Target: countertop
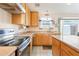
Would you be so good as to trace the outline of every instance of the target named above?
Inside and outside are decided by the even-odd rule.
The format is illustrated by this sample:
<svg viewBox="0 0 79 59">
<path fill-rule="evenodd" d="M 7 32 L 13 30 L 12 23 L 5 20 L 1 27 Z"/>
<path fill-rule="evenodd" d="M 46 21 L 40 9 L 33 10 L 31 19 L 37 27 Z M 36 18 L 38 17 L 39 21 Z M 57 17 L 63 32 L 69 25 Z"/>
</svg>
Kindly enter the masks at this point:
<svg viewBox="0 0 79 59">
<path fill-rule="evenodd" d="M 55 35 L 59 35 L 60 33 L 56 31 L 36 31 L 33 33 L 38 33 L 49 34 Z"/>
<path fill-rule="evenodd" d="M 0 46 L 0 56 L 9 56 L 13 53 L 14 53 L 17 48 L 16 46 Z"/>
<path fill-rule="evenodd" d="M 79 37 L 78 36 L 70 35 L 62 35 L 64 36 L 60 35 L 53 35 L 51 36 L 69 45 L 70 46 L 76 48 L 79 52 Z"/>
<path fill-rule="evenodd" d="M 33 37 L 31 36 L 35 33 L 30 32 L 26 33 L 28 32 L 22 32 L 24 33 L 19 33 L 18 36 L 28 36 Z"/>
</svg>

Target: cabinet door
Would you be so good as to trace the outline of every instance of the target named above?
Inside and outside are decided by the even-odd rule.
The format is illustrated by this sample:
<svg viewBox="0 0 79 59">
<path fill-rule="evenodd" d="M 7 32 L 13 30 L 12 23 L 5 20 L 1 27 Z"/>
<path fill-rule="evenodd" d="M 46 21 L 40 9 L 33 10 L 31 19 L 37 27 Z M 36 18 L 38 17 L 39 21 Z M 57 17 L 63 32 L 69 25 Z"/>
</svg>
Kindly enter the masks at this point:
<svg viewBox="0 0 79 59">
<path fill-rule="evenodd" d="M 61 54 L 61 44 L 60 46 L 61 42 L 54 38 L 52 38 L 52 54 L 55 56 L 60 56 Z"/>
<path fill-rule="evenodd" d="M 25 15 L 25 25 L 30 26 L 31 25 L 30 22 L 31 18 L 30 20 L 31 13 L 30 15 L 30 10 L 27 4 L 25 3 L 22 4 L 26 12 Z"/>
<path fill-rule="evenodd" d="M 44 46 L 48 45 L 52 45 L 52 40 L 50 36 L 48 34 L 38 33 L 38 44 L 41 45 L 46 45 Z"/>
<path fill-rule="evenodd" d="M 37 34 L 34 34 L 33 37 L 33 45 L 38 45 L 38 39 Z"/>
<path fill-rule="evenodd" d="M 38 26 L 38 12 L 31 12 L 31 26 Z"/>
<path fill-rule="evenodd" d="M 61 56 L 70 56 L 63 50 L 61 50 Z"/>
<path fill-rule="evenodd" d="M 36 38 L 37 36 L 37 45 L 39 46 L 43 45 L 43 38 L 42 34 L 38 33 L 37 32 Z"/>
<path fill-rule="evenodd" d="M 76 50 L 70 46 L 66 45 L 68 44 L 61 43 L 61 50 L 62 48 L 61 53 L 63 49 L 64 52 L 63 53 L 66 53 L 68 57 L 69 56 L 79 56 L 79 51 Z M 63 54 L 63 55 L 64 55 L 65 54 Z"/>
<path fill-rule="evenodd" d="M 25 25 L 25 21 L 26 15 L 25 13 L 20 13 L 18 14 L 12 14 L 12 23 L 15 24 L 20 24 Z M 24 7 L 25 10 L 25 4 L 23 2 L 22 7 Z"/>
<path fill-rule="evenodd" d="M 12 23 L 15 24 L 21 24 L 25 25 L 25 14 L 12 14 Z"/>
<path fill-rule="evenodd" d="M 53 46 L 60 47 L 61 42 L 57 39 L 53 37 L 52 38 L 52 44 Z"/>
<path fill-rule="evenodd" d="M 40 46 L 45 45 L 52 45 L 52 40 L 50 36 L 46 34 L 39 33 L 35 34 L 33 45 L 37 44 L 35 45 L 42 45 Z"/>
<path fill-rule="evenodd" d="M 52 40 L 50 35 L 46 34 L 42 34 L 43 38 L 43 45 L 52 45 Z"/>
<path fill-rule="evenodd" d="M 60 47 L 52 46 L 52 54 L 55 56 L 60 56 Z"/>
<path fill-rule="evenodd" d="M 42 45 L 41 41 L 40 36 L 39 34 L 35 34 L 33 37 L 33 45 L 40 46 L 38 45 Z"/>
</svg>

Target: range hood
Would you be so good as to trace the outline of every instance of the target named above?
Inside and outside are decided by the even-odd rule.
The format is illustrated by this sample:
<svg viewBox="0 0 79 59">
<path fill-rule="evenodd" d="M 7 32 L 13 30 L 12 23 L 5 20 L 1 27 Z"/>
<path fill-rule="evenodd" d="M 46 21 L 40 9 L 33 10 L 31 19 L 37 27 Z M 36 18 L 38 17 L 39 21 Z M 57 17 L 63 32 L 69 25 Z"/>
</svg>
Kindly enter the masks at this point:
<svg viewBox="0 0 79 59">
<path fill-rule="evenodd" d="M 25 9 L 23 7 L 21 3 L 0 3 L 0 8 L 1 8 L 13 14 L 25 13 Z"/>
</svg>

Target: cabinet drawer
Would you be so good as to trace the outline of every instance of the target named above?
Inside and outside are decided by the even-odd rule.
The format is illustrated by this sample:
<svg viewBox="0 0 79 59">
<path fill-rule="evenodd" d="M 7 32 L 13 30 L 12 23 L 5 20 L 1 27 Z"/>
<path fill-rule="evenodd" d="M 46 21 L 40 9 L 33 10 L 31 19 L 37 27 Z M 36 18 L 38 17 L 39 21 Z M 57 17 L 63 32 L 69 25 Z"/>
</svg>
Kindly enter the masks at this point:
<svg viewBox="0 0 79 59">
<path fill-rule="evenodd" d="M 52 54 L 55 56 L 60 56 L 61 55 L 60 52 L 60 47 L 52 46 Z"/>
<path fill-rule="evenodd" d="M 68 55 L 73 56 L 79 56 L 79 52 L 75 50 L 69 46 L 63 43 L 61 43 L 61 49 L 65 51 Z"/>
</svg>

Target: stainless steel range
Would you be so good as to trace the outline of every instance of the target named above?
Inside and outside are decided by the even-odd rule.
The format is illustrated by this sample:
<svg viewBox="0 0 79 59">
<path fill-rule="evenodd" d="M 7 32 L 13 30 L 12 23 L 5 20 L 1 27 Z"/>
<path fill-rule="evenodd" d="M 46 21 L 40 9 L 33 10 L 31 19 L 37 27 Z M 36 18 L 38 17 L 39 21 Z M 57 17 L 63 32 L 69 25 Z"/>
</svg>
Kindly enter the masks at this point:
<svg viewBox="0 0 79 59">
<path fill-rule="evenodd" d="M 17 57 L 17 55 L 21 55 L 21 53 L 25 50 L 23 49 L 27 48 L 31 41 L 31 40 L 29 36 L 18 36 L 15 30 L 13 29 L 0 29 L 0 46 L 17 46 L 16 55 Z"/>
</svg>

